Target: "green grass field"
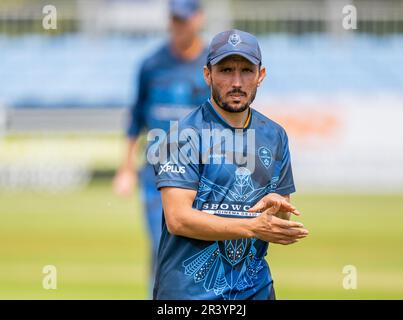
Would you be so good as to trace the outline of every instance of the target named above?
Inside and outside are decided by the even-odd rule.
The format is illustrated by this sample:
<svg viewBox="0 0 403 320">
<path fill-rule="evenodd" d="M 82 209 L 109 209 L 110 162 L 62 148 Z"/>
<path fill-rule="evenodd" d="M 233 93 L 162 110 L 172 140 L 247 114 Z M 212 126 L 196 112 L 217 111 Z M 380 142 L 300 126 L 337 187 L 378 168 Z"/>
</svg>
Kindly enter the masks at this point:
<svg viewBox="0 0 403 320">
<path fill-rule="evenodd" d="M 114 196 L 108 183 L 91 184 L 87 189 L 66 194 L 50 195 L 29 192 L 1 193 L 0 198 L 1 207 L 0 222 L 0 299 L 148 299 L 148 244 L 138 198 L 123 200 Z M 301 220 L 310 231 L 309 238 L 293 246 L 271 245 L 268 256 L 279 299 L 403 299 L 403 195 L 389 196 L 295 195 L 293 201 L 303 213 Z M 358 288 L 354 290 L 344 290 L 342 284 L 344 276 L 342 272 L 344 265 L 355 265 L 358 273 Z M 42 270 L 45 265 L 54 265 L 57 269 L 57 290 L 45 290 L 42 286 L 43 275 Z"/>
</svg>

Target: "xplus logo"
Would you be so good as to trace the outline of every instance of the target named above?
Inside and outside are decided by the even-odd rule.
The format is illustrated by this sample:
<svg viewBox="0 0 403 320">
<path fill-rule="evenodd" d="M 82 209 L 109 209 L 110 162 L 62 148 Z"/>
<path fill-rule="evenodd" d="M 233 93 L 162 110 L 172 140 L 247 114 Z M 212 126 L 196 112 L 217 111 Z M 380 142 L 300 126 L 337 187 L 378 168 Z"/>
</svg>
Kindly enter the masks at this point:
<svg viewBox="0 0 403 320">
<path fill-rule="evenodd" d="M 160 166 L 160 170 L 158 174 L 159 175 L 162 173 L 166 172 L 177 173 L 181 173 L 181 174 L 185 173 L 185 167 L 183 166 L 179 166 L 175 164 L 170 164 L 172 163 L 168 162 L 165 164 Z"/>
</svg>

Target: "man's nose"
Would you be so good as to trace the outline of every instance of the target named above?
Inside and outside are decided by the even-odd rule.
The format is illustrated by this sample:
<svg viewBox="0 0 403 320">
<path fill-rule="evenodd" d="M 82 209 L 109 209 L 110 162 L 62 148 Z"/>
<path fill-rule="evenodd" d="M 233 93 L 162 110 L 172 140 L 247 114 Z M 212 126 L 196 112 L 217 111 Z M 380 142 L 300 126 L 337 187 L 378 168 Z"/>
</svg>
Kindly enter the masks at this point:
<svg viewBox="0 0 403 320">
<path fill-rule="evenodd" d="M 234 72 L 232 82 L 232 86 L 237 88 L 241 88 L 242 86 L 242 82 L 241 73 L 239 71 L 235 71 L 237 72 Z"/>
</svg>

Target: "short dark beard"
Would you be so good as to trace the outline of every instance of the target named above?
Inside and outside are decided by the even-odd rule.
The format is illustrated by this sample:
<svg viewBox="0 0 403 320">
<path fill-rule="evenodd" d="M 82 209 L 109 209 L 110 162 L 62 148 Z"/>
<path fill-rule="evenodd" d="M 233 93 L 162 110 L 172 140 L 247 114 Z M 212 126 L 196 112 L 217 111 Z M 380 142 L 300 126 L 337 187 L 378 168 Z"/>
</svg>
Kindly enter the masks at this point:
<svg viewBox="0 0 403 320">
<path fill-rule="evenodd" d="M 225 103 L 220 95 L 214 86 L 213 81 L 211 81 L 212 95 L 212 97 L 215 103 L 222 109 L 228 112 L 233 113 L 239 113 L 243 112 L 248 109 L 255 99 L 257 91 L 257 85 L 251 95 L 251 98 L 245 104 L 240 106 L 239 108 L 235 108 L 231 107 L 228 103 Z M 236 92 L 235 91 L 240 92 L 234 89 L 234 93 Z"/>
</svg>

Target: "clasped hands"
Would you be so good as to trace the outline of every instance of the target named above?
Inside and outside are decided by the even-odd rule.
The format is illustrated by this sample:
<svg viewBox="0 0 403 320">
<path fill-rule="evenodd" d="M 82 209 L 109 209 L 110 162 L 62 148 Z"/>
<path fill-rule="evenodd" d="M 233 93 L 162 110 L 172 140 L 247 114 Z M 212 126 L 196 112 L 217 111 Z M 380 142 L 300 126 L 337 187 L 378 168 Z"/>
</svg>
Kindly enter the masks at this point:
<svg viewBox="0 0 403 320">
<path fill-rule="evenodd" d="M 300 216 L 300 212 L 284 197 L 275 193 L 270 193 L 257 202 L 249 211 L 250 212 L 260 213 L 260 215 L 253 220 L 252 230 L 257 238 L 268 242 L 286 245 L 293 244 L 306 237 L 309 233 L 302 223 L 288 220 L 291 214 L 298 216 Z"/>
</svg>

